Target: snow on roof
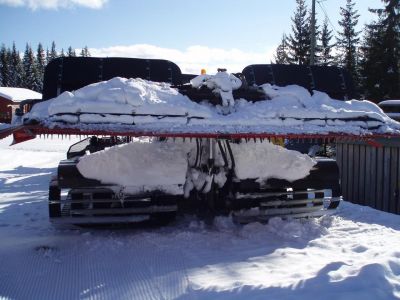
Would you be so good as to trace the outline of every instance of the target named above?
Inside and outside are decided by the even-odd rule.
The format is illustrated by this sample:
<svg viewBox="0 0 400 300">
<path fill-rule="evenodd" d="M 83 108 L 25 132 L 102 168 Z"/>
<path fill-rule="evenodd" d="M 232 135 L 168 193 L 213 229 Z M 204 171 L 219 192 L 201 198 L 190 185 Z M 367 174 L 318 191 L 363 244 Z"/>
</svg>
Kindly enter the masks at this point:
<svg viewBox="0 0 400 300">
<path fill-rule="evenodd" d="M 0 87 L 0 97 L 2 97 L 10 100 L 14 102 L 19 102 L 28 99 L 42 99 L 42 94 L 39 93 L 25 88 L 5 87 Z"/>
<path fill-rule="evenodd" d="M 386 100 L 381 102 L 377 105 L 381 106 L 383 105 L 386 106 L 400 106 L 400 100 Z"/>
</svg>

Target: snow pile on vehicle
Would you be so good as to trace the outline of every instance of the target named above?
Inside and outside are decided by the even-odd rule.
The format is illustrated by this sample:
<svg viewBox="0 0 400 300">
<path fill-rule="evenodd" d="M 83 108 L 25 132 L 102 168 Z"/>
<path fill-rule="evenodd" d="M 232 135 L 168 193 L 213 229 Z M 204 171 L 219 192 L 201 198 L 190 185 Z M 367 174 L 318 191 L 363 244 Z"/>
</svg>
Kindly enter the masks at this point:
<svg viewBox="0 0 400 300">
<path fill-rule="evenodd" d="M 205 74 L 197 76 L 190 81 L 192 87 L 199 88 L 202 86 L 205 86 L 221 96 L 223 106 L 234 106 L 234 99 L 232 91 L 237 89 L 241 87 L 242 81 L 238 78 L 232 74 L 228 74 L 226 71 L 222 71 L 214 75 L 209 75 Z"/>
<path fill-rule="evenodd" d="M 192 102 L 189 98 L 178 93 L 177 89 L 172 89 L 169 84 L 152 82 L 141 79 L 129 79 L 116 77 L 110 80 L 92 84 L 72 92 L 67 91 L 50 101 L 49 105 L 43 105 L 51 121 L 62 121 L 68 123 L 105 123 L 138 124 L 147 121 L 142 117 L 147 115 L 166 117 L 164 116 L 185 117 L 196 117 L 200 118 L 209 117 L 209 110 Z M 39 119 L 43 117 L 43 110 L 35 107 L 31 114 L 34 117 L 38 117 Z"/>
<path fill-rule="evenodd" d="M 383 122 L 387 121 L 391 121 L 376 104 L 369 101 L 363 101 L 355 100 L 343 101 L 331 99 L 325 92 L 314 91 L 312 96 L 305 88 L 295 85 L 291 85 L 284 87 L 280 87 L 267 84 L 261 86 L 267 95 L 273 100 L 275 108 L 279 107 L 286 109 L 276 112 L 268 108 L 268 115 L 272 117 L 282 115 L 280 116 L 298 118 L 300 114 L 294 110 L 301 109 L 303 118 L 334 119 L 351 119 L 367 117 Z"/>
<path fill-rule="evenodd" d="M 73 127 L 95 129 L 127 130 L 122 125 L 128 125 L 131 130 L 160 132 L 239 133 L 265 133 L 278 134 L 297 133 L 318 134 L 335 132 L 357 134 L 372 132 L 381 133 L 400 133 L 400 124 L 391 119 L 376 105 L 368 101 L 343 101 L 331 99 L 326 93 L 314 91 L 312 96 L 309 91 L 299 86 L 293 85 L 282 87 L 266 84 L 261 86 L 265 93 L 265 100 L 253 102 L 242 99 L 235 100 L 227 113 L 221 105 L 214 106 L 207 102 L 195 103 L 166 83 L 157 83 L 139 79 L 128 79 L 116 77 L 110 80 L 89 85 L 73 92 L 66 92 L 53 99 L 35 105 L 30 113 L 24 116 L 24 122 L 37 121 L 42 122 L 47 126 Z M 215 77 L 209 78 L 204 77 L 195 78 L 194 86 L 209 85 L 214 90 L 231 92 L 238 86 L 240 79 L 235 80 L 227 75 L 223 78 Z M 231 98 L 222 96 L 222 100 L 232 104 Z"/>
<path fill-rule="evenodd" d="M 196 148 L 194 143 L 188 142 L 159 141 L 141 138 L 131 143 L 112 147 L 105 150 L 81 157 L 77 165 L 78 170 L 84 177 L 98 180 L 105 184 L 115 184 L 124 188 L 127 193 L 131 192 L 161 190 L 169 193 L 180 194 L 184 192 L 187 197 L 192 188 L 207 194 L 213 182 L 221 187 L 226 183 L 228 169 L 224 167 L 224 161 L 220 152 L 215 150 L 215 166 L 219 172 L 205 172 L 201 166 L 207 165 L 209 147 L 204 147 L 202 151 L 205 155 L 200 158 L 204 160 L 199 166 L 195 166 Z M 296 151 L 289 150 L 266 141 L 262 143 L 247 142 L 249 143 L 230 144 L 235 160 L 235 173 L 238 179 L 256 179 L 260 181 L 264 181 L 270 178 L 284 179 L 290 181 L 300 179 L 308 175 L 315 162 L 312 158 Z"/>
<path fill-rule="evenodd" d="M 159 142 L 146 139 L 139 139 L 135 142 L 113 147 L 105 150 L 81 157 L 77 167 L 81 174 L 85 177 L 99 180 L 105 184 L 117 184 L 128 189 L 135 189 L 131 192 L 159 190 L 175 194 L 181 194 L 185 181 L 187 169 L 187 154 L 189 145 L 167 141 L 168 142 Z"/>
<path fill-rule="evenodd" d="M 257 179 L 263 181 L 270 178 L 283 179 L 290 181 L 294 181 L 306 177 L 312 168 L 317 162 L 307 155 L 296 151 L 286 149 L 280 146 L 267 142 L 258 142 L 250 141 L 246 143 L 236 144 L 231 144 L 232 151 L 235 159 L 235 170 L 236 176 L 240 179 Z"/>
</svg>

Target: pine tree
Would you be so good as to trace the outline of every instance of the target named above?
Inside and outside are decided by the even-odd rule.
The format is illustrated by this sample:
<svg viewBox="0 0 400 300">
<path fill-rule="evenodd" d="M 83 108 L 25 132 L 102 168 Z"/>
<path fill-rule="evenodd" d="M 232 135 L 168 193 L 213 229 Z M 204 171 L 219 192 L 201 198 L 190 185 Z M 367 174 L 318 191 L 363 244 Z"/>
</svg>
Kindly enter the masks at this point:
<svg viewBox="0 0 400 300">
<path fill-rule="evenodd" d="M 322 28 L 321 35 L 320 54 L 319 63 L 326 66 L 335 64 L 334 63 L 334 58 L 332 54 L 332 52 L 334 45 L 330 43 L 333 36 L 332 37 L 332 32 L 333 31 L 329 30 L 328 24 L 328 20 L 329 19 L 325 18 Z"/>
<path fill-rule="evenodd" d="M 80 56 L 83 57 L 89 57 L 91 56 L 87 46 L 86 46 L 83 48 L 82 49 L 80 53 Z"/>
<path fill-rule="evenodd" d="M 276 50 L 276 54 L 274 55 L 274 59 L 276 64 L 288 64 L 290 63 L 289 56 L 289 48 L 286 34 L 284 33 L 280 44 L 277 48 Z"/>
<path fill-rule="evenodd" d="M 46 60 L 45 53 L 43 47 L 41 43 L 38 44 L 36 59 L 36 77 L 37 75 L 36 81 L 38 85 L 38 89 L 41 91 L 43 86 L 44 70 L 45 72 Z"/>
<path fill-rule="evenodd" d="M 76 53 L 74 49 L 70 46 L 68 49 L 67 54 L 68 57 L 76 57 Z"/>
<path fill-rule="evenodd" d="M 23 86 L 29 89 L 31 89 L 40 92 L 40 86 L 38 82 L 37 81 L 38 75 L 37 77 L 36 63 L 35 59 L 34 54 L 31 47 L 27 43 L 26 48 L 24 54 L 23 60 L 24 78 Z"/>
<path fill-rule="evenodd" d="M 49 63 L 54 59 L 58 57 L 56 49 L 56 45 L 54 41 L 52 43 L 51 50 L 48 56 L 47 57 L 47 63 Z"/>
<path fill-rule="evenodd" d="M 382 65 L 381 60 L 381 56 L 380 52 L 382 37 L 382 33 L 376 26 L 370 26 L 376 23 L 374 22 L 370 24 L 365 26 L 363 38 L 360 47 L 360 77 L 361 89 L 362 97 L 371 100 L 376 100 L 382 97 L 379 87 L 381 83 Z"/>
<path fill-rule="evenodd" d="M 340 7 L 342 19 L 339 22 L 342 31 L 338 32 L 337 41 L 337 47 L 339 52 L 338 61 L 341 66 L 347 69 L 353 78 L 356 88 L 358 85 L 358 61 L 357 50 L 360 39 L 359 36 L 360 32 L 356 31 L 356 27 L 358 23 L 358 19 L 360 15 L 356 12 L 358 11 L 354 9 L 355 3 L 351 0 L 347 0 L 345 8 Z"/>
<path fill-rule="evenodd" d="M 381 9 L 372 9 L 369 11 L 376 13 L 379 19 L 378 21 L 370 25 L 372 34 L 371 42 L 370 57 L 366 59 L 373 65 L 376 65 L 376 69 L 375 73 L 379 80 L 376 86 L 379 86 L 379 92 L 372 93 L 382 98 L 377 100 L 392 98 L 400 99 L 400 23 L 400 0 L 382 0 L 384 7 Z M 374 55 L 379 57 L 374 58 Z"/>
<path fill-rule="evenodd" d="M 10 67 L 11 53 L 10 49 L 7 49 L 3 43 L 0 50 L 0 56 L 1 72 L 1 76 L 2 80 L 1 85 L 7 87 L 11 85 L 11 72 Z"/>
<path fill-rule="evenodd" d="M 317 15 L 316 18 L 316 23 L 315 27 L 316 41 L 314 57 L 314 61 L 317 65 L 321 64 L 322 50 L 322 40 L 321 42 L 322 36 L 322 30 L 321 32 L 320 27 L 317 23 Z M 310 10 L 308 18 L 310 26 L 311 26 L 312 18 L 312 13 Z M 311 27 L 310 30 L 310 48 L 309 52 L 311 57 Z"/>
<path fill-rule="evenodd" d="M 305 64 L 309 64 L 310 60 L 311 31 L 310 28 L 310 20 L 307 16 L 307 8 L 304 0 L 296 0 L 297 6 L 296 11 L 292 20 L 292 34 L 289 35 L 288 40 L 289 49 L 290 49 L 289 55 L 290 63 L 303 65 Z"/>
<path fill-rule="evenodd" d="M 61 57 L 65 57 L 64 49 L 62 48 L 59 56 Z"/>
<path fill-rule="evenodd" d="M 24 77 L 23 72 L 22 62 L 20 56 L 19 51 L 17 51 L 15 43 L 13 43 L 11 55 L 10 65 L 11 67 L 11 78 L 10 83 L 12 87 L 22 87 L 23 77 Z"/>
</svg>

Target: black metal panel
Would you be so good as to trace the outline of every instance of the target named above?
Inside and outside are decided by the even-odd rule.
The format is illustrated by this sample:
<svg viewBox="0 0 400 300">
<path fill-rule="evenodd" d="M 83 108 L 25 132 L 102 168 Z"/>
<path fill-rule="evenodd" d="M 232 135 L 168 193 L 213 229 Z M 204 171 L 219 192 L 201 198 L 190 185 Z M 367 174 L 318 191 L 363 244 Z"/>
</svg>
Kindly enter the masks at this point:
<svg viewBox="0 0 400 300">
<path fill-rule="evenodd" d="M 46 100 L 55 97 L 64 91 L 72 91 L 92 83 L 110 79 L 116 76 L 130 78 L 140 78 L 158 82 L 168 82 L 174 84 L 181 84 L 181 71 L 177 65 L 167 60 L 128 58 L 105 58 L 83 57 L 65 57 L 63 58 L 57 58 L 51 61 L 46 68 L 44 78 L 43 99 Z"/>
<path fill-rule="evenodd" d="M 284 86 L 294 84 L 301 86 L 312 92 L 313 89 L 327 93 L 331 98 L 344 100 L 354 98 L 355 96 L 354 87 L 350 75 L 343 69 L 331 66 L 316 66 L 294 65 L 266 64 L 258 64 L 256 65 L 250 65 L 244 68 L 242 72 L 250 85 L 256 84 L 257 85 L 268 83 L 280 86 Z"/>
<path fill-rule="evenodd" d="M 256 65 L 250 65 L 244 68 L 242 72 L 246 79 L 249 85 L 259 85 L 267 83 L 274 84 L 275 84 L 275 82 L 271 65 L 265 64 L 258 64 Z"/>
<path fill-rule="evenodd" d="M 335 67 L 319 66 L 312 66 L 311 68 L 315 85 L 313 89 L 327 93 L 331 98 L 336 99 L 351 99 L 355 98 L 354 90 L 354 86 L 350 76 L 347 72 L 340 68 Z"/>
<path fill-rule="evenodd" d="M 285 86 L 295 84 L 303 87 L 310 91 L 313 89 L 313 80 L 310 68 L 308 66 L 300 65 L 281 65 L 275 64 L 277 65 L 270 65 L 272 66 L 275 84 L 279 86 Z"/>
<path fill-rule="evenodd" d="M 182 74 L 181 76 L 182 84 L 186 84 L 191 82 L 189 81 L 197 76 L 199 75 L 189 74 Z"/>
<path fill-rule="evenodd" d="M 59 163 L 58 169 L 58 183 L 60 188 L 75 188 L 94 187 L 102 185 L 100 181 L 83 177 L 79 171 L 76 166 L 78 161 L 72 160 L 64 160 Z"/>
<path fill-rule="evenodd" d="M 106 58 L 103 62 L 103 73 L 102 80 L 108 80 L 115 77 L 136 78 L 140 78 L 150 80 L 150 67 L 149 60 L 143 59 L 138 59 L 116 58 L 112 58 L 112 60 Z"/>
</svg>

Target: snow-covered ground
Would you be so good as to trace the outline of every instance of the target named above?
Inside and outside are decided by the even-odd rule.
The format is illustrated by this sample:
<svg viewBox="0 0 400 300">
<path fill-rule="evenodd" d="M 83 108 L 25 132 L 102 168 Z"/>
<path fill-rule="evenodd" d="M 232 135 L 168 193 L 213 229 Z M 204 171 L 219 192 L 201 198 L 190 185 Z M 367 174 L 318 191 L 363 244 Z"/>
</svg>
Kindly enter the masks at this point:
<svg viewBox="0 0 400 300">
<path fill-rule="evenodd" d="M 47 194 L 48 182 L 60 159 L 64 158 L 66 149 L 76 140 L 38 139 L 8 148 L 11 138 L 0 140 L 0 299 L 76 299 L 80 298 L 101 299 L 391 299 L 400 298 L 400 217 L 344 202 L 336 215 L 311 220 L 283 221 L 275 218 L 267 225 L 255 223 L 242 226 L 233 225 L 228 218 L 218 218 L 213 226 L 207 227 L 192 217 L 181 218 L 169 226 L 160 228 L 139 227 L 120 229 L 99 229 L 64 227 L 55 227 L 49 223 L 47 215 Z"/>
</svg>

